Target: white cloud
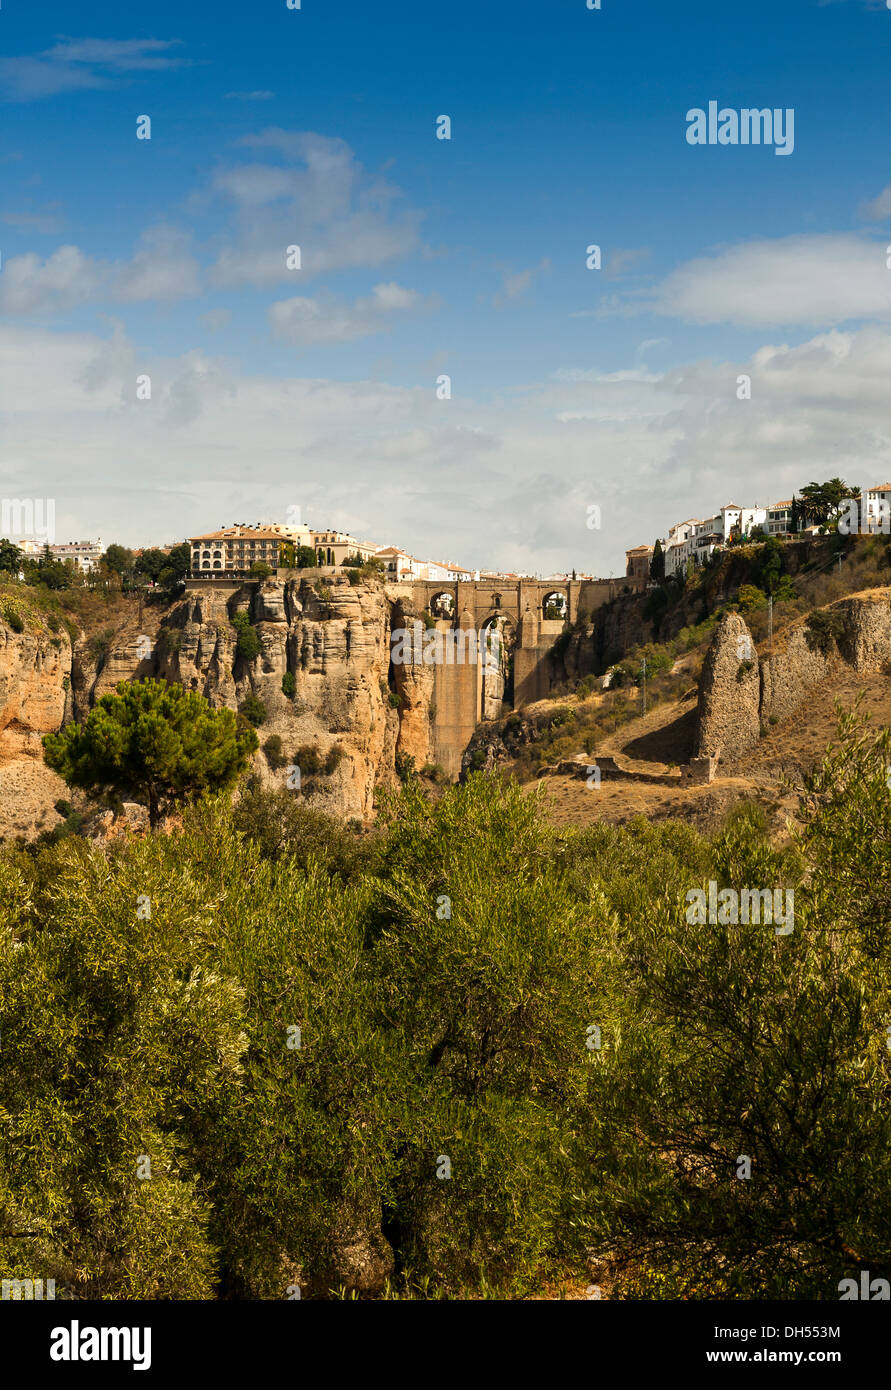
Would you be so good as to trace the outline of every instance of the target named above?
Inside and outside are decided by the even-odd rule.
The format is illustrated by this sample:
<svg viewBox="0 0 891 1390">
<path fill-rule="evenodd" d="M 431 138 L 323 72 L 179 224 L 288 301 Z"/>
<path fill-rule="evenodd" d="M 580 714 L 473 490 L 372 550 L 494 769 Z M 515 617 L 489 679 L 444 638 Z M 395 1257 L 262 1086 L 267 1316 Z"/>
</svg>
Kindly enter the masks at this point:
<svg viewBox="0 0 891 1390">
<path fill-rule="evenodd" d="M 8 314 L 23 315 L 65 312 L 88 302 L 103 301 L 124 303 L 149 300 L 170 301 L 197 294 L 200 287 L 200 267 L 188 251 L 188 237 L 171 228 L 160 226 L 147 229 L 130 260 L 126 262 L 109 262 L 88 257 L 76 246 L 64 245 L 43 260 L 33 251 L 9 259 L 0 278 L 0 310 Z"/>
<path fill-rule="evenodd" d="M 211 182 L 211 191 L 232 203 L 235 235 L 222 246 L 212 273 L 213 282 L 222 286 L 249 284 L 266 288 L 292 279 L 296 273 L 286 267 L 286 247 L 301 246 L 301 272 L 304 279 L 327 271 L 352 268 L 375 268 L 419 249 L 419 211 L 400 208 L 400 190 L 364 170 L 345 141 L 309 132 L 293 132 L 274 127 L 239 140 L 240 146 L 271 151 L 285 162 L 280 164 L 258 161 L 218 169 Z"/>
<path fill-rule="evenodd" d="M 210 332 L 217 332 L 226 327 L 231 318 L 231 312 L 227 309 L 221 307 L 207 312 L 200 316 L 200 320 Z"/>
<path fill-rule="evenodd" d="M 56 213 L 47 210 L 41 212 L 25 211 L 0 213 L 0 222 L 13 227 L 28 229 L 38 234 L 47 235 L 58 232 L 64 220 Z"/>
<path fill-rule="evenodd" d="M 196 259 L 190 254 L 188 236 L 164 224 L 149 229 L 144 233 L 139 246 L 130 261 L 117 272 L 112 281 L 112 295 L 117 302 L 133 302 L 149 300 L 172 301 L 198 294 L 200 290 L 200 268 Z"/>
<path fill-rule="evenodd" d="M 544 258 L 537 266 L 528 267 L 517 272 L 506 270 L 502 273 L 502 290 L 493 297 L 492 304 L 497 308 L 503 308 L 508 304 L 522 297 L 532 285 L 539 275 L 550 270 L 551 263 L 548 258 Z"/>
<path fill-rule="evenodd" d="M 670 345 L 670 339 L 662 337 L 644 339 L 638 346 L 635 353 L 639 357 L 643 357 L 649 352 L 656 348 Z"/>
<path fill-rule="evenodd" d="M 189 65 L 189 61 L 168 52 L 179 44 L 179 40 L 134 39 L 122 40 L 87 39 L 64 39 L 51 48 L 35 55 L 24 55 L 0 60 L 0 91 L 6 101 L 28 101 L 76 90 L 111 86 L 126 73 L 170 70 Z"/>
<path fill-rule="evenodd" d="M 273 334 L 296 347 L 304 347 L 314 344 L 327 345 L 349 341 L 372 334 L 389 331 L 392 325 L 391 315 L 415 311 L 433 304 L 415 291 L 406 289 L 393 282 L 377 285 L 370 296 L 362 297 L 348 304 L 328 296 L 318 298 L 296 297 L 275 303 L 267 311 Z"/>
<path fill-rule="evenodd" d="M 616 248 L 608 252 L 604 266 L 604 273 L 607 278 L 613 278 L 623 275 L 630 270 L 648 259 L 651 255 L 649 248 Z"/>
<path fill-rule="evenodd" d="M 75 246 L 66 245 L 59 248 L 44 260 L 32 252 L 11 258 L 6 262 L 0 282 L 0 308 L 4 313 L 25 315 L 47 311 L 58 312 L 71 309 L 90 300 L 102 281 L 102 271 L 99 263 L 86 256 Z"/>
<path fill-rule="evenodd" d="M 887 270 L 884 244 L 849 234 L 829 235 L 796 235 L 781 239 L 749 242 L 682 264 L 657 286 L 651 300 L 637 305 L 657 313 L 703 324 L 731 323 L 743 327 L 774 327 L 787 325 L 830 326 L 858 320 L 891 320 L 891 271 Z"/>
<path fill-rule="evenodd" d="M 891 183 L 878 194 L 876 198 L 862 205 L 860 209 L 860 214 L 865 220 L 876 221 L 883 220 L 891 217 Z"/>
<path fill-rule="evenodd" d="M 257 206 L 295 196 L 298 188 L 298 176 L 296 171 L 273 166 L 255 164 L 235 167 L 219 172 L 214 176 L 213 185 L 215 189 L 230 196 L 233 200 L 242 205 Z"/>
<path fill-rule="evenodd" d="M 624 573 L 624 548 L 666 532 L 669 523 L 728 501 L 772 503 L 809 479 L 839 474 L 856 482 L 881 482 L 891 469 L 887 382 L 891 376 L 891 331 L 877 327 L 818 335 L 797 347 L 768 342 L 747 361 L 691 362 L 659 376 L 630 368 L 604 373 L 568 368 L 548 381 L 479 403 L 467 398 L 437 402 L 432 386 L 408 390 L 379 382 L 245 375 L 226 358 L 193 351 L 173 358 L 154 358 L 129 340 L 119 324 L 108 338 L 0 325 L 0 407 L 5 413 L 3 486 L 16 496 L 56 496 L 59 525 L 65 534 L 117 538 L 129 544 L 158 542 L 226 521 L 281 515 L 293 504 L 314 524 L 348 525 L 368 539 L 397 542 L 420 554 L 541 573 L 573 567 L 603 575 Z M 136 401 L 136 375 L 152 375 L 152 401 Z M 752 376 L 752 400 L 736 399 L 736 376 L 744 371 Z M 602 530 L 587 530 L 587 507 L 601 506 Z"/>
</svg>

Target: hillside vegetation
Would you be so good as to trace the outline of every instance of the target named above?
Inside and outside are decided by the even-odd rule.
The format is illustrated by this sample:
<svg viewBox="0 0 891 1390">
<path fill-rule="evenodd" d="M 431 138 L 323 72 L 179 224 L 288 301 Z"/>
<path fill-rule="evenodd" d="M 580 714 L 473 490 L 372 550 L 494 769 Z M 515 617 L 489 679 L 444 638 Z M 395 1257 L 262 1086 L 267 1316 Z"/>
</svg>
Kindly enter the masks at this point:
<svg viewBox="0 0 891 1390">
<path fill-rule="evenodd" d="M 838 745 L 802 791 L 800 836 L 781 851 L 771 847 L 757 811 L 740 810 L 711 838 L 678 824 L 555 832 L 536 797 L 478 774 L 431 805 L 413 780 L 387 807 L 377 836 L 354 836 L 281 793 L 256 792 L 246 808 L 210 799 L 185 812 L 181 830 L 99 848 L 77 837 L 1 855 L 0 890 L 8 911 L 0 933 L 0 1275 L 56 1278 L 79 1294 L 108 1298 L 321 1297 L 533 1296 L 557 1278 L 603 1281 L 614 1297 L 836 1298 L 839 1279 L 864 1267 L 874 1277 L 891 1275 L 891 923 L 888 910 L 891 737 L 846 718 Z M 795 927 L 690 922 L 689 894 L 713 881 L 723 888 L 793 891 Z"/>
</svg>

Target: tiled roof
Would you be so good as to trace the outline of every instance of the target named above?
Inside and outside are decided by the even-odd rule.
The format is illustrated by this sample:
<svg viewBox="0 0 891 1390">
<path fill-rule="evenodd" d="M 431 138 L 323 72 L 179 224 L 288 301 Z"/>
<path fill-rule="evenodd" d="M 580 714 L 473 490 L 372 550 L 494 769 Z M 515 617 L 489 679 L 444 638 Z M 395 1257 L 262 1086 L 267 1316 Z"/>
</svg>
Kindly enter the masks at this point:
<svg viewBox="0 0 891 1390">
<path fill-rule="evenodd" d="M 237 526 L 195 536 L 189 538 L 190 543 L 239 539 L 266 540 L 282 541 L 283 537 L 280 533 L 256 528 Z"/>
</svg>

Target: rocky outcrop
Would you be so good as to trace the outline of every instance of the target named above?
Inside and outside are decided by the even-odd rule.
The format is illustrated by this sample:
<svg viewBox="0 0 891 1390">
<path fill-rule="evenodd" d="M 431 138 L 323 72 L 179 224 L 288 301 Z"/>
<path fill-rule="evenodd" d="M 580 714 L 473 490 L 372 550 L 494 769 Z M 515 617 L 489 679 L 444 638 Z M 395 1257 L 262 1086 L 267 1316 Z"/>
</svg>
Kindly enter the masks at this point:
<svg viewBox="0 0 891 1390">
<path fill-rule="evenodd" d="M 262 704 L 266 714 L 257 731 L 262 747 L 255 760 L 255 770 L 265 784 L 294 787 L 294 768 L 300 768 L 300 791 L 321 809 L 344 816 L 367 819 L 372 813 L 376 788 L 392 782 L 400 721 L 388 682 L 390 651 L 390 608 L 381 586 L 372 583 L 351 585 L 346 577 L 334 575 L 315 581 L 270 579 L 259 585 L 193 590 L 165 616 L 154 648 L 156 674 L 202 693 L 213 705 L 239 709 L 251 695 Z M 429 721 L 421 687 L 406 705 L 409 729 Z M 256 657 L 239 650 L 236 620 L 245 621 L 260 645 Z"/>
<path fill-rule="evenodd" d="M 462 780 L 472 771 L 490 772 L 510 765 L 523 748 L 541 741 L 556 724 L 564 723 L 568 707 L 545 701 L 524 708 L 522 712 L 512 712 L 499 720 L 481 724 L 470 739 L 462 757 L 461 776 Z"/>
<path fill-rule="evenodd" d="M 4 764 L 24 756 L 40 758 L 42 754 L 42 735 L 59 729 L 65 712 L 71 660 L 70 640 L 64 628 L 54 635 L 41 621 L 29 618 L 22 631 L 17 632 L 5 621 L 0 620 L 0 763 Z"/>
<path fill-rule="evenodd" d="M 845 613 L 845 629 L 838 645 L 844 659 L 861 673 L 884 671 L 891 660 L 891 590 L 879 589 L 865 592 L 842 601 L 834 606 Z"/>
<path fill-rule="evenodd" d="M 101 631 L 89 635 L 83 633 L 75 645 L 71 673 L 73 699 L 72 716 L 76 722 L 83 723 L 92 708 L 103 695 L 113 692 L 119 682 L 135 680 L 152 675 L 155 668 L 153 653 L 163 613 L 159 607 L 142 608 L 134 603 L 135 613 L 116 631 Z"/>
<path fill-rule="evenodd" d="M 807 695 L 843 664 L 862 674 L 881 672 L 891 661 L 891 589 L 875 589 L 844 598 L 799 621 L 777 635 L 772 651 L 759 657 L 744 619 L 737 613 L 726 613 L 716 628 L 701 676 L 698 715 L 697 750 L 700 755 L 720 753 L 723 762 L 731 762 L 758 742 L 764 725 L 789 719 Z"/>
<path fill-rule="evenodd" d="M 776 643 L 773 655 L 766 653 L 761 662 L 761 689 L 759 709 L 759 723 L 770 718 L 780 722 L 793 714 L 806 692 L 821 682 L 830 672 L 836 658 L 833 652 L 822 653 L 809 638 L 807 628 L 801 624 L 795 626 Z"/>
<path fill-rule="evenodd" d="M 736 612 L 725 614 L 717 626 L 704 665 L 700 683 L 698 721 L 697 756 L 710 756 L 721 750 L 725 759 L 753 747 L 760 735 L 760 684 L 758 660 L 753 641 L 743 618 Z"/>
<path fill-rule="evenodd" d="M 42 762 L 42 737 L 72 719 L 83 724 L 97 701 L 123 681 L 156 676 L 199 692 L 214 705 L 240 710 L 251 697 L 263 707 L 253 773 L 264 785 L 293 788 L 319 808 L 345 818 L 370 818 L 378 788 L 396 785 L 399 755 L 419 769 L 433 762 L 435 669 L 421 664 L 393 667 L 390 662 L 391 627 L 416 620 L 414 610 L 399 611 L 376 580 L 352 585 L 344 574 L 196 588 L 166 609 L 134 600 L 112 628 L 95 624 L 72 645 L 64 625 L 53 633 L 36 605 L 19 632 L 0 620 L 0 836 L 31 835 L 59 823 L 52 804 L 73 794 Z"/>
</svg>

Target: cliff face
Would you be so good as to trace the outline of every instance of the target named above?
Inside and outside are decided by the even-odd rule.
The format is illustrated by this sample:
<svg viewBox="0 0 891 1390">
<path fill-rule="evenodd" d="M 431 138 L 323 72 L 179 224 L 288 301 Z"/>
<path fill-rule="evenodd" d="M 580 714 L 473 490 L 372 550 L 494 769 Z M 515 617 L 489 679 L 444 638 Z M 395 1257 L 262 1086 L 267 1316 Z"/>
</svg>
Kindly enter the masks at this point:
<svg viewBox="0 0 891 1390">
<path fill-rule="evenodd" d="M 336 814 L 364 819 L 371 815 L 376 786 L 391 784 L 400 722 L 388 688 L 390 611 L 382 589 L 369 585 L 351 586 L 347 579 L 336 575 L 315 586 L 307 580 L 269 580 L 258 586 L 192 592 L 165 614 L 153 650 L 154 673 L 202 693 L 213 705 L 238 709 L 251 694 L 263 704 L 267 716 L 258 729 L 261 746 L 254 769 L 269 786 L 293 785 L 293 767 L 300 767 L 301 791 L 312 790 L 312 804 Z M 259 640 L 260 654 L 250 660 L 239 654 L 235 620 L 244 615 Z M 283 677 L 293 676 L 293 697 L 283 690 Z"/>
<path fill-rule="evenodd" d="M 598 609 L 587 624 L 572 631 L 556 642 L 550 661 L 551 684 L 574 686 L 584 676 L 601 673 L 635 647 L 651 640 L 653 635 L 652 624 L 643 617 L 644 597 L 636 594 L 618 596 Z"/>
<path fill-rule="evenodd" d="M 52 809 L 54 801 L 69 794 L 63 781 L 43 764 L 41 736 L 59 729 L 70 703 L 71 644 L 64 628 L 54 635 L 39 617 L 29 617 L 21 633 L 14 630 L 6 620 L 0 620 L 0 837 L 31 836 L 38 824 L 47 829 L 61 818 Z"/>
<path fill-rule="evenodd" d="M 102 638 L 97 634 L 90 638 L 84 633 L 75 644 L 71 669 L 72 707 L 71 714 L 76 722 L 83 723 L 96 703 L 103 695 L 113 692 L 120 681 L 138 680 L 154 673 L 153 651 L 162 618 L 162 609 L 146 606 L 142 613 L 134 602 L 135 612 L 115 631 Z"/>
<path fill-rule="evenodd" d="M 142 613 L 137 605 L 116 630 L 80 636 L 73 651 L 64 626 L 54 635 L 38 612 L 30 615 L 21 634 L 0 620 L 0 836 L 32 835 L 59 822 L 52 803 L 72 795 L 62 780 L 42 763 L 42 737 L 71 719 L 83 722 L 97 701 L 121 682 L 155 675 L 200 692 L 215 706 L 237 709 L 252 695 L 266 708 L 253 770 L 265 785 L 295 788 L 295 768 L 300 768 L 300 791 L 321 809 L 343 817 L 369 818 L 377 788 L 395 784 L 396 750 L 412 755 L 418 768 L 430 760 L 432 672 L 424 667 L 390 668 L 391 605 L 380 585 L 350 585 L 345 577 L 333 576 L 324 581 L 290 580 L 190 592 L 166 611 L 146 605 Z M 239 654 L 235 619 L 246 618 L 261 650 L 254 658 Z"/>
<path fill-rule="evenodd" d="M 697 751 L 700 756 L 722 750 L 722 761 L 729 762 L 756 745 L 766 721 L 780 722 L 792 716 L 807 694 L 842 665 L 864 675 L 883 671 L 891 658 L 891 589 L 876 589 L 842 599 L 820 611 L 830 634 L 821 643 L 805 618 L 777 636 L 773 654 L 766 653 L 759 659 L 744 619 L 737 613 L 726 614 L 715 630 L 700 682 Z"/>
</svg>

